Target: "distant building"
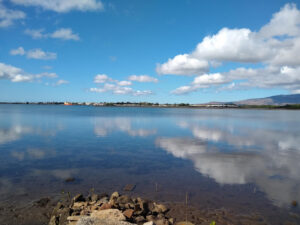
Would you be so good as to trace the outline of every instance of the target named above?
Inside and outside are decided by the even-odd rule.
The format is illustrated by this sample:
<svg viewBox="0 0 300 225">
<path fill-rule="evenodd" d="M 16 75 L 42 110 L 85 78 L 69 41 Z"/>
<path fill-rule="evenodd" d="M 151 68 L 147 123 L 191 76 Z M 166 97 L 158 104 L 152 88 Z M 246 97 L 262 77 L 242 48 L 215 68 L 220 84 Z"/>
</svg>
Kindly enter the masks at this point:
<svg viewBox="0 0 300 225">
<path fill-rule="evenodd" d="M 72 103 L 68 102 L 64 102 L 64 105 L 72 105 Z"/>
</svg>

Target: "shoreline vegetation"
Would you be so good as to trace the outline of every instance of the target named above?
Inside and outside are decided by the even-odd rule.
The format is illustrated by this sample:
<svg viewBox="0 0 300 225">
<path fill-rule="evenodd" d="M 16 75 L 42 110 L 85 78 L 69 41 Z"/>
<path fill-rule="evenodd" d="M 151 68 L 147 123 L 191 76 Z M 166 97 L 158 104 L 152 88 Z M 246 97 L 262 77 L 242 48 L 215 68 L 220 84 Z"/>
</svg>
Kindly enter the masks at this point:
<svg viewBox="0 0 300 225">
<path fill-rule="evenodd" d="M 166 103 L 165 104 L 146 102 L 0 102 L 0 104 L 24 104 L 29 105 L 27 104 L 34 105 L 64 105 L 68 106 L 72 105 L 76 106 L 84 106 L 107 107 L 143 107 L 166 108 L 220 108 L 225 109 L 223 108 L 238 109 L 289 109 L 296 110 L 294 109 L 300 110 L 300 104 L 293 104 L 271 105 L 248 105 L 229 103 L 214 103 L 200 104 L 178 103 L 174 104 Z"/>
</svg>

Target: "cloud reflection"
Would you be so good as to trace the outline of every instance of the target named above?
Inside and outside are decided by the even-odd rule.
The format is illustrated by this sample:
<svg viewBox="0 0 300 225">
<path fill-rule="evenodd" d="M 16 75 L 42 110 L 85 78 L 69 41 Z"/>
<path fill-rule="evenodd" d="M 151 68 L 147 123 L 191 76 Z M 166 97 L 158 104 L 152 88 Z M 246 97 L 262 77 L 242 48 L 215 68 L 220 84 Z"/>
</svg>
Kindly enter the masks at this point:
<svg viewBox="0 0 300 225">
<path fill-rule="evenodd" d="M 300 134 L 294 133 L 288 133 L 278 130 L 253 130 L 244 128 L 240 130 L 236 129 L 233 131 L 229 129 L 219 128 L 213 128 L 192 124 L 188 124 L 185 122 L 178 125 L 182 128 L 190 129 L 195 138 L 158 138 L 155 144 L 176 157 L 192 160 L 196 170 L 202 174 L 212 178 L 217 182 L 223 185 L 228 184 L 238 184 L 255 183 L 261 190 L 267 194 L 269 198 L 279 205 L 289 204 L 294 200 L 300 201 L 300 177 L 299 173 L 300 169 L 300 149 L 299 144 Z"/>
<path fill-rule="evenodd" d="M 104 137 L 111 133 L 115 131 L 119 131 L 124 132 L 131 136 L 136 137 L 144 137 L 156 134 L 156 129 L 135 129 L 131 126 L 133 122 L 131 118 L 118 117 L 116 118 L 96 118 L 95 123 L 94 132 L 96 136 L 100 137 Z"/>
</svg>

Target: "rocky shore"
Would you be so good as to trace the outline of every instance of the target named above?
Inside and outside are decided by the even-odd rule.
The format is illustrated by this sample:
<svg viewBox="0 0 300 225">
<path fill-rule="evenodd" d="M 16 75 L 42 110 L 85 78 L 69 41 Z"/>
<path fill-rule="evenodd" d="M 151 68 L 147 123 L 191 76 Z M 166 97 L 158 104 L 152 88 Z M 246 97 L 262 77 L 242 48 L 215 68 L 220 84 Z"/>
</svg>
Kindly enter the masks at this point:
<svg viewBox="0 0 300 225">
<path fill-rule="evenodd" d="M 81 194 L 76 195 L 69 203 L 58 202 L 52 213 L 49 225 L 128 225 L 132 224 L 145 225 L 171 225 L 175 224 L 178 225 L 182 224 L 191 225 L 193 224 L 187 221 L 183 222 L 175 223 L 174 218 L 169 217 L 165 214 L 169 211 L 169 208 L 162 204 L 140 198 L 131 198 L 126 195 L 121 195 L 116 191 L 109 196 L 105 194 L 101 195 L 93 194 L 86 198 Z"/>
</svg>

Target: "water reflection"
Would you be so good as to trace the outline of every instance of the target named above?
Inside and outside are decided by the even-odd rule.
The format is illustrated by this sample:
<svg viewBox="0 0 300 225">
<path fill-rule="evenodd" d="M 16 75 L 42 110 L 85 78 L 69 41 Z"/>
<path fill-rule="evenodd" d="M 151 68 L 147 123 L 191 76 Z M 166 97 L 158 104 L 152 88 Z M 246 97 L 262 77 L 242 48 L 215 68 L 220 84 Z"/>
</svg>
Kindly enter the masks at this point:
<svg viewBox="0 0 300 225">
<path fill-rule="evenodd" d="M 94 132 L 96 136 L 100 137 L 104 137 L 111 133 L 115 131 L 119 131 L 124 132 L 133 137 L 137 136 L 140 137 L 144 137 L 156 134 L 157 130 L 155 129 L 146 129 L 140 128 L 136 129 L 132 128 L 133 118 L 120 117 L 112 118 L 114 117 L 108 118 L 104 117 L 97 117 L 94 121 Z"/>
<path fill-rule="evenodd" d="M 173 138 L 158 138 L 155 143 L 160 147 L 173 155 L 173 156 L 191 160 L 196 170 L 203 174 L 212 178 L 217 182 L 221 184 L 238 184 L 255 183 L 261 191 L 265 192 L 275 204 L 282 205 L 289 204 L 294 200 L 300 201 L 300 177 L 299 173 L 300 169 L 300 149 L 299 147 L 300 133 L 288 133 L 277 130 L 254 130 L 248 127 L 241 128 L 236 127 L 225 130 L 224 127 L 218 127 L 217 124 L 213 128 L 183 121 L 178 123 L 181 128 L 185 128 L 190 130 L 194 138 L 187 137 Z"/>
</svg>

